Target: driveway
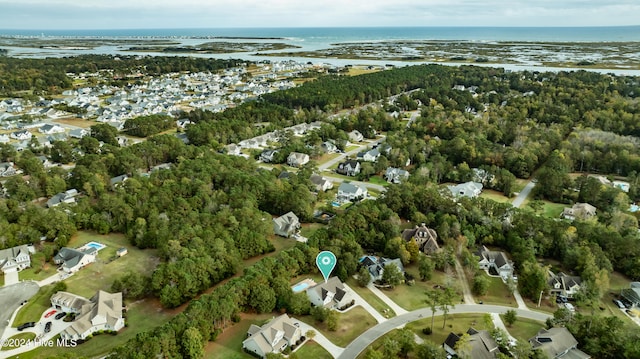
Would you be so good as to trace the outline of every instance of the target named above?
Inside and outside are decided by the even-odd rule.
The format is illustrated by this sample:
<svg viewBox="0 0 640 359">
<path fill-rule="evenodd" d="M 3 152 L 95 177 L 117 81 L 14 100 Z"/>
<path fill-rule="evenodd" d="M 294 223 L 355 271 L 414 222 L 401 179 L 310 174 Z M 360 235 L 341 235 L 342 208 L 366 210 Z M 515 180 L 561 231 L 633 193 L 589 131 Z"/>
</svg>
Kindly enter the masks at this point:
<svg viewBox="0 0 640 359">
<path fill-rule="evenodd" d="M 341 359 L 351 359 L 356 357 L 377 339 L 392 330 L 413 321 L 429 318 L 432 314 L 430 308 L 423 308 L 405 314 L 394 317 L 371 328 L 362 334 L 349 344 L 338 358 Z M 543 322 L 552 315 L 529 310 L 515 309 L 511 307 L 491 305 L 467 304 L 455 305 L 455 308 L 450 309 L 449 314 L 476 313 L 497 313 L 502 314 L 509 310 L 515 310 L 519 318 L 525 318 Z M 443 315 L 442 311 L 436 311 L 435 316 Z"/>
<path fill-rule="evenodd" d="M 512 202 L 512 206 L 515 207 L 519 208 L 535 186 L 535 182 L 532 180 L 527 183 L 527 184 L 523 189 Z"/>
<path fill-rule="evenodd" d="M 320 331 L 309 325 L 301 321 L 296 320 L 293 318 L 295 323 L 297 323 L 303 334 L 306 336 L 307 331 L 312 330 L 315 332 L 315 337 L 312 339 L 319 344 L 326 350 L 335 358 L 340 357 L 344 350 L 345 349 L 334 344 L 325 337 Z M 304 344 L 299 347 L 299 348 L 304 346 Z"/>
<path fill-rule="evenodd" d="M 345 312 L 359 305 L 363 308 L 370 314 L 371 314 L 378 323 L 382 322 L 387 319 L 383 316 L 356 292 L 352 289 L 346 284 L 343 285 L 348 289 L 355 301 L 354 305 L 348 309 L 341 312 Z"/>
<path fill-rule="evenodd" d="M 6 328 L 8 327 L 8 322 L 15 311 L 20 307 L 22 302 L 31 298 L 38 292 L 39 288 L 35 282 L 28 281 L 6 286 L 0 287 L 0 308 L 3 308 L 0 311 L 0 338 L 2 338 Z"/>
<path fill-rule="evenodd" d="M 367 285 L 367 288 L 387 305 L 394 311 L 396 315 L 399 315 L 408 313 L 407 311 L 398 305 L 381 291 L 371 282 Z"/>
<path fill-rule="evenodd" d="M 13 285 L 19 283 L 19 273 L 16 271 L 12 272 L 8 272 L 4 274 L 4 286 L 8 286 Z"/>
</svg>

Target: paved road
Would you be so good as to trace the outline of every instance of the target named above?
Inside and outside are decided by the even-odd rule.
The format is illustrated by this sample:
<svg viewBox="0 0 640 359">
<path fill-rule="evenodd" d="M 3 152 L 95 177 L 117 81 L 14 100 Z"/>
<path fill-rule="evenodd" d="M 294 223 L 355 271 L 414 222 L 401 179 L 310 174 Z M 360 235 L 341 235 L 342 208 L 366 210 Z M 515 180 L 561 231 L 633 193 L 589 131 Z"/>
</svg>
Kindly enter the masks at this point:
<svg viewBox="0 0 640 359">
<path fill-rule="evenodd" d="M 39 289 L 38 285 L 34 282 L 27 281 L 7 286 L 0 287 L 0 339 L 4 333 L 9 321 L 13 314 L 18 308 L 22 302 L 31 298 L 37 293 Z"/>
<path fill-rule="evenodd" d="M 337 359 L 352 359 L 356 357 L 377 339 L 392 330 L 413 321 L 430 318 L 432 314 L 430 308 L 422 308 L 409 313 L 397 316 L 375 326 L 362 334 L 349 344 Z M 516 310 L 518 317 L 530 319 L 543 322 L 552 315 L 544 313 L 528 310 L 516 309 L 509 307 L 492 305 L 466 304 L 460 304 L 450 310 L 448 314 L 477 313 L 504 313 L 508 310 Z M 443 314 L 441 311 L 436 311 L 435 315 L 439 316 Z"/>
<path fill-rule="evenodd" d="M 373 282 L 370 282 L 367 286 L 368 289 L 380 299 L 395 312 L 396 315 L 399 315 L 408 313 L 409 312 L 398 305 L 381 291 L 374 285 L 373 286 Z"/>
<path fill-rule="evenodd" d="M 324 171 L 337 163 L 343 161 L 346 157 L 350 156 L 354 156 L 365 148 L 369 146 L 374 146 L 372 145 L 378 144 L 384 141 L 386 137 L 382 136 L 381 138 L 374 140 L 368 140 L 360 144 L 358 148 L 354 149 L 323 163 L 318 166 L 318 171 Z"/>
<path fill-rule="evenodd" d="M 528 183 L 512 202 L 512 206 L 519 208 L 535 186 L 535 182 L 533 180 Z"/>
</svg>

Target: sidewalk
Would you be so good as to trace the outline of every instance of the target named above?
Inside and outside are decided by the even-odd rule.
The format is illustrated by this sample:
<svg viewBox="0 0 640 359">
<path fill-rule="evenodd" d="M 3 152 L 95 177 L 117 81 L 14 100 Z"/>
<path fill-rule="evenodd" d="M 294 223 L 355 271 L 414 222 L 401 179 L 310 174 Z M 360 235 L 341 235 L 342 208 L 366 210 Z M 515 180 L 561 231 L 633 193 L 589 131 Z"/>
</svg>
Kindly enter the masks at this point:
<svg viewBox="0 0 640 359">
<path fill-rule="evenodd" d="M 514 298 L 515 298 L 518 305 L 518 308 L 521 309 L 527 310 L 529 309 L 526 305 L 523 299 L 517 289 L 518 288 L 516 288 L 513 293 Z"/>
<path fill-rule="evenodd" d="M 495 327 L 504 330 L 507 334 L 510 342 L 514 342 L 514 344 L 517 340 L 512 336 L 511 335 L 504 324 L 498 313 L 490 313 L 493 322 Z"/>
<path fill-rule="evenodd" d="M 366 287 L 370 290 L 377 296 L 396 313 L 396 317 L 397 316 L 408 313 L 408 311 L 402 308 L 398 305 L 381 291 L 377 288 L 374 286 L 372 282 L 370 282 Z"/>
<path fill-rule="evenodd" d="M 356 292 L 352 289 L 345 283 L 344 285 L 349 291 L 353 297 L 355 301 L 355 305 L 352 306 L 346 310 L 341 312 L 348 312 L 352 308 L 359 305 L 365 309 L 368 313 L 372 315 L 377 322 L 380 323 L 386 320 L 388 320 L 374 308 Z"/>
<path fill-rule="evenodd" d="M 312 330 L 316 333 L 313 339 L 316 342 L 320 345 L 326 350 L 335 358 L 341 355 L 344 350 L 345 349 L 334 344 L 325 337 L 320 331 L 309 325 L 294 318 L 294 323 L 298 323 L 299 327 L 304 335 L 306 336 L 307 331 Z M 304 347 L 304 344 L 301 346 L 299 347 Z"/>
</svg>

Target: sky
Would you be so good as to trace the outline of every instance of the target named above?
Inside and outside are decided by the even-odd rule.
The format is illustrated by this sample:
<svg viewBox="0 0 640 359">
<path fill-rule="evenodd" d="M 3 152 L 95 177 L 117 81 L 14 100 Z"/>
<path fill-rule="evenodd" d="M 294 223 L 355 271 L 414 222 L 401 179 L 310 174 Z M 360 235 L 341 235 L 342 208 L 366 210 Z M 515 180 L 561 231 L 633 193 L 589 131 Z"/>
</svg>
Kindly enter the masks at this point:
<svg viewBox="0 0 640 359">
<path fill-rule="evenodd" d="M 636 0 L 317 0 L 88 0 L 0 0 L 0 29 L 105 29 L 271 27 L 329 27 L 426 26 L 603 26 L 640 25 L 640 1 Z"/>
</svg>

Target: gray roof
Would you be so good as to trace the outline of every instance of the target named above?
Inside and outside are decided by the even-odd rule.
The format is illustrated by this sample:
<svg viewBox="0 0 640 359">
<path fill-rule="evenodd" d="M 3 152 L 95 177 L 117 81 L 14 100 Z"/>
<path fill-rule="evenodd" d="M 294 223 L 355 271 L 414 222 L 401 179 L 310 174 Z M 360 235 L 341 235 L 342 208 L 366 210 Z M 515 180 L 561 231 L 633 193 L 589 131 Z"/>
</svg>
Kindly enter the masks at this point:
<svg viewBox="0 0 640 359">
<path fill-rule="evenodd" d="M 342 182 L 340 186 L 339 187 L 339 191 L 346 193 L 350 193 L 355 194 L 357 193 L 359 188 L 360 189 L 366 191 L 366 189 L 365 189 L 360 186 L 356 184 L 346 182 Z"/>
<path fill-rule="evenodd" d="M 321 283 L 314 286 L 308 289 L 307 291 L 315 291 L 323 301 L 324 301 L 328 293 L 330 292 L 334 293 L 334 299 L 337 303 L 343 298 L 346 293 L 346 290 L 344 285 L 339 278 L 334 276 L 328 279 L 326 283 Z"/>
<path fill-rule="evenodd" d="M 561 272 L 556 275 L 550 275 L 549 284 L 550 286 L 555 287 L 556 284 L 560 284 L 560 289 L 568 290 L 577 284 L 579 286 L 581 283 L 581 276 L 570 276 L 562 272 Z"/>
<path fill-rule="evenodd" d="M 532 338 L 529 341 L 534 349 L 538 349 L 539 348 L 545 352 L 549 358 L 577 358 L 586 359 L 590 357 L 590 356 L 577 349 L 578 342 L 569 331 L 567 328 L 555 328 L 542 329 Z"/>
<path fill-rule="evenodd" d="M 94 253 L 89 253 L 75 249 L 70 248 L 66 247 L 62 247 L 59 251 L 54 258 L 54 262 L 57 264 L 62 264 L 63 267 L 72 268 L 77 265 L 84 256 L 88 254 L 92 254 Z M 88 250 L 95 253 L 95 247 Z"/>
</svg>

